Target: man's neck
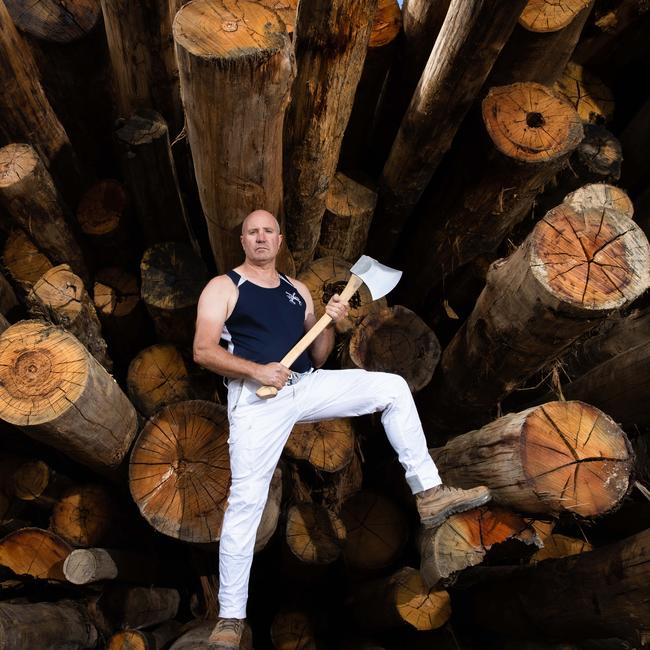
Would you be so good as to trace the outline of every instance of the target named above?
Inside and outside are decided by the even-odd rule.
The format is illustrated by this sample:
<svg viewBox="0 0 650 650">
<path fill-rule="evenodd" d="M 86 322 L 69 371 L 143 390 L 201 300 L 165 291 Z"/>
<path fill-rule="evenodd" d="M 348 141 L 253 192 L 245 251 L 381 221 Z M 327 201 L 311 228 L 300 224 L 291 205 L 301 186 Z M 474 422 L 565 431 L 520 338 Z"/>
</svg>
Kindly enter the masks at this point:
<svg viewBox="0 0 650 650">
<path fill-rule="evenodd" d="M 247 279 L 252 280 L 261 285 L 270 287 L 277 286 L 279 279 L 278 273 L 276 269 L 274 260 L 269 262 L 255 263 L 246 260 L 238 269 Z"/>
</svg>

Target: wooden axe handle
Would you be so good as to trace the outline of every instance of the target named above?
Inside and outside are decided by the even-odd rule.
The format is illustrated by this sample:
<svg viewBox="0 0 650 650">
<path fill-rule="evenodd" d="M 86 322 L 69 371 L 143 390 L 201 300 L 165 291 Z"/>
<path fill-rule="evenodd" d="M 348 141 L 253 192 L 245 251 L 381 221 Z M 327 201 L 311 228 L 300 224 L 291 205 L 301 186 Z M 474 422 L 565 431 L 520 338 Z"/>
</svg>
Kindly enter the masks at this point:
<svg viewBox="0 0 650 650">
<path fill-rule="evenodd" d="M 314 325 L 294 346 L 279 363 L 289 368 L 298 358 L 313 342 L 320 334 L 332 321 L 331 317 L 325 313 Z M 363 280 L 357 276 L 352 274 L 340 296 L 342 302 L 348 302 L 352 296 L 359 288 L 363 284 Z M 267 399 L 276 396 L 278 391 L 274 386 L 261 386 L 256 392 L 257 396 L 262 399 Z"/>
</svg>

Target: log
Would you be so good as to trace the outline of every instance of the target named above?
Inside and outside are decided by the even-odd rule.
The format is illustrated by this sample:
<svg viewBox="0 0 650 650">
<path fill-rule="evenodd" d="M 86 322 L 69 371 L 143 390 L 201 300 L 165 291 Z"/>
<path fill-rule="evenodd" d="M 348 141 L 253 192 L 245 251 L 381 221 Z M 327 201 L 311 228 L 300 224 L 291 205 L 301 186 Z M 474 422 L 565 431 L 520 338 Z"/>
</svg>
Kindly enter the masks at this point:
<svg viewBox="0 0 650 650">
<path fill-rule="evenodd" d="M 171 25 L 173 4 L 163 0 L 150 0 L 133 4 L 124 0 L 101 0 L 101 4 L 113 73 L 114 87 L 118 116 L 127 118 L 140 109 L 153 109 L 161 113 L 176 135 L 183 126 L 183 118 L 178 81 L 178 76 L 171 35 Z"/>
<path fill-rule="evenodd" d="M 282 195 L 282 126 L 293 73 L 290 41 L 282 23 L 274 12 L 255 2 L 227 0 L 201 0 L 184 5 L 177 14 L 173 26 L 187 126 L 202 207 L 208 227 L 210 243 L 217 267 L 221 273 L 238 265 L 244 259 L 239 238 L 242 220 L 253 210 L 263 208 L 280 218 Z M 220 111 L 213 110 L 216 95 L 219 99 Z M 242 140 L 242 132 L 248 136 Z"/>
<path fill-rule="evenodd" d="M 497 578 L 476 586 L 468 595 L 469 615 L 481 628 L 501 633 L 507 629 L 509 635 L 528 638 L 533 630 L 538 638 L 574 640 L 617 637 L 640 645 L 650 632 L 649 581 L 650 528 L 636 535 L 593 551 L 517 569 L 501 579 Z"/>
<path fill-rule="evenodd" d="M 26 575 L 37 579 L 62 581 L 66 578 L 63 573 L 63 563 L 72 550 L 71 546 L 57 535 L 49 531 L 36 528 L 24 528 L 8 534 L 0 542 L 0 564 L 9 568 L 18 576 Z"/>
<path fill-rule="evenodd" d="M 378 205 L 373 224 L 370 252 L 385 260 L 394 252 L 398 238 L 444 155 L 450 147 L 458 128 L 478 94 L 497 56 L 513 29 L 526 0 L 504 3 L 493 0 L 452 0 L 445 20 L 409 106 L 403 119 L 380 178 L 378 193 Z"/>
<path fill-rule="evenodd" d="M 288 610 L 282 610 L 274 616 L 271 626 L 270 635 L 273 646 L 276 650 L 317 650 L 318 646 L 316 641 L 313 623 L 308 615 L 302 611 Z"/>
<path fill-rule="evenodd" d="M 0 312 L 4 315 L 16 307 L 19 303 L 15 293 L 10 283 L 6 279 L 4 275 L 0 272 Z"/>
<path fill-rule="evenodd" d="M 551 87 L 562 74 L 570 58 L 582 33 L 583 28 L 594 6 L 594 0 L 572 0 L 558 4 L 548 0 L 529 0 L 521 14 L 518 23 L 496 61 L 485 84 L 486 88 L 518 82 L 535 82 Z"/>
<path fill-rule="evenodd" d="M 0 333 L 1 333 L 10 326 L 10 324 L 4 316 L 4 315 L 0 314 Z"/>
<path fill-rule="evenodd" d="M 614 112 L 614 98 L 612 92 L 599 78 L 579 64 L 569 61 L 565 68 L 563 73 L 556 83 L 554 87 L 568 98 L 578 113 L 583 122 L 588 122 L 602 124 L 610 121 Z"/>
<path fill-rule="evenodd" d="M 21 228 L 13 228 L 7 237 L 3 251 L 2 260 L 4 266 L 12 279 L 23 291 L 28 292 L 37 280 L 53 266 L 48 259 L 36 246 Z"/>
<path fill-rule="evenodd" d="M 294 427 L 285 445 L 284 454 L 290 458 L 308 461 L 314 468 L 327 472 L 337 472 L 343 470 L 353 459 L 355 447 L 355 437 L 352 422 L 349 417 L 317 422 L 298 423 Z"/>
<path fill-rule="evenodd" d="M 127 378 L 128 394 L 139 412 L 148 418 L 163 407 L 176 402 L 194 399 L 206 399 L 210 401 L 218 401 L 214 386 L 213 375 L 203 371 L 185 357 L 175 346 L 168 344 L 157 344 L 144 349 L 133 359 L 129 367 Z"/>
<path fill-rule="evenodd" d="M 306 284 L 312 296 L 316 318 L 319 319 L 325 312 L 325 306 L 333 294 L 342 292 L 350 276 L 351 263 L 334 257 L 326 257 L 312 262 L 306 270 L 298 275 L 298 279 Z M 353 295 L 349 301 L 349 311 L 348 316 L 335 324 L 336 331 L 341 334 L 348 332 L 359 323 L 364 316 L 386 306 L 385 297 L 373 302 L 370 292 L 363 284 Z"/>
<path fill-rule="evenodd" d="M 203 621 L 198 624 L 183 634 L 170 646 L 169 650 L 210 650 L 208 643 L 208 639 L 217 621 L 212 621 Z M 252 633 L 249 625 L 246 622 L 240 646 L 240 650 L 252 650 Z"/>
<path fill-rule="evenodd" d="M 306 564 L 325 565 L 330 564 L 337 560 L 346 541 L 346 529 L 340 518 L 323 506 L 308 502 L 303 502 L 292 506 L 287 510 L 286 530 L 285 534 L 287 545 L 294 557 Z"/>
<path fill-rule="evenodd" d="M 60 498 L 64 490 L 70 486 L 70 479 L 54 470 L 42 460 L 28 460 L 21 463 L 12 474 L 13 492 L 18 499 L 43 508 L 51 509 L 56 501 Z"/>
<path fill-rule="evenodd" d="M 370 145 L 370 137 L 375 114 L 385 81 L 396 51 L 397 39 L 402 27 L 402 18 L 400 4 L 395 0 L 379 0 L 374 14 L 368 46 L 361 76 L 356 89 L 353 105 L 342 142 L 338 163 L 339 169 L 350 170 L 366 169 Z"/>
<path fill-rule="evenodd" d="M 347 531 L 347 542 L 343 550 L 344 561 L 349 568 L 361 571 L 370 571 L 384 568 L 392 564 L 402 551 L 408 536 L 405 515 L 389 500 L 377 494 L 364 490 L 353 496 L 344 503 L 341 512 L 341 518 Z"/>
<path fill-rule="evenodd" d="M 162 340 L 189 346 L 193 337 L 197 303 L 201 292 L 207 281 L 207 272 L 203 263 L 190 246 L 181 242 L 167 242 L 153 245 L 145 251 L 140 266 L 142 282 L 141 289 L 142 299 L 154 323 L 157 335 Z"/>
<path fill-rule="evenodd" d="M 65 559 L 63 566 L 63 572 L 67 580 L 74 584 L 83 585 L 105 580 L 118 580 L 130 582 L 153 584 L 160 575 L 157 558 L 127 550 L 95 548 L 73 550 Z"/>
<path fill-rule="evenodd" d="M 55 264 L 66 263 L 85 280 L 88 276 L 82 252 L 71 230 L 68 210 L 56 188 L 51 177 L 35 149 L 27 144 L 10 144 L 0 149 L 0 202 L 18 225 L 22 227 L 42 252 Z"/>
<path fill-rule="evenodd" d="M 593 550 L 592 545 L 583 539 L 578 539 L 558 534 L 553 534 L 544 540 L 544 546 L 534 553 L 531 558 L 531 563 L 549 559 L 556 559 L 570 556 Z"/>
<path fill-rule="evenodd" d="M 333 474 L 321 475 L 323 482 L 319 488 L 322 501 L 329 509 L 337 513 L 341 511 L 342 504 L 355 494 L 361 490 L 363 478 L 363 474 L 361 462 L 359 455 L 354 453 L 351 462 L 342 470 Z"/>
<path fill-rule="evenodd" d="M 625 187 L 635 194 L 640 193 L 648 183 L 650 176 L 646 168 L 644 153 L 650 145 L 650 97 L 640 107 L 623 130 L 621 134 L 621 141 L 625 156 L 625 165 L 623 171 L 623 180 Z"/>
<path fill-rule="evenodd" d="M 425 585 L 429 587 L 454 584 L 458 576 L 464 569 L 481 564 L 492 547 L 510 540 L 516 540 L 525 544 L 541 548 L 543 544 L 531 524 L 520 516 L 505 509 L 493 506 L 474 509 L 463 513 L 452 515 L 437 528 L 422 528 L 419 537 L 419 547 L 421 559 L 420 572 Z"/>
<path fill-rule="evenodd" d="M 283 475 L 280 467 L 276 467 L 273 474 L 269 488 L 269 492 L 260 523 L 258 527 L 254 548 L 254 552 L 256 553 L 264 549 L 275 532 L 277 528 L 279 518 L 282 499 L 283 487 Z"/>
<path fill-rule="evenodd" d="M 538 84 L 520 83 L 502 87 L 492 88 L 482 103 L 482 117 L 489 141 L 484 134 L 479 141 L 469 137 L 465 146 L 457 149 L 448 169 L 449 175 L 434 184 L 428 201 L 403 245 L 405 279 L 399 291 L 407 306 L 422 305 L 431 289 L 456 268 L 483 254 L 492 253 L 508 233 L 528 212 L 540 190 L 566 162 L 570 154 L 583 138 L 583 130 L 576 112 L 565 99 Z M 503 178 L 508 179 L 506 188 Z"/>
<path fill-rule="evenodd" d="M 190 241 L 191 230 L 183 201 L 181 196 L 174 161 L 172 155 L 167 124 L 158 113 L 148 110 L 141 110 L 122 123 L 116 132 L 116 138 L 121 151 L 121 162 L 125 179 L 134 203 L 135 212 L 146 246 L 165 241 Z"/>
<path fill-rule="evenodd" d="M 131 629 L 123 630 L 119 631 L 112 635 L 107 644 L 107 650 L 162 650 L 165 648 L 178 637 L 182 627 L 181 623 L 172 620 L 147 631 Z"/>
<path fill-rule="evenodd" d="M 4 3 L 0 7 L 0 60 L 3 64 L 0 68 L 0 82 L 5 89 L 0 100 L 0 142 L 29 142 L 34 148 L 61 185 L 66 198 L 70 199 L 78 196 L 82 178 L 76 159 L 66 132 L 47 99 L 39 80 L 39 74 L 33 58 L 27 46 L 19 34 Z M 2 169 L 0 177 L 6 175 Z"/>
<path fill-rule="evenodd" d="M 74 274 L 68 264 L 61 264 L 50 269 L 34 284 L 27 297 L 28 311 L 33 318 L 40 318 L 61 326 L 73 334 L 102 365 L 110 372 L 112 368 L 112 361 L 108 355 L 106 343 L 102 335 L 101 327 L 94 304 L 88 294 L 80 277 Z"/>
<path fill-rule="evenodd" d="M 381 630 L 393 627 L 407 625 L 421 631 L 436 629 L 445 624 L 451 616 L 451 606 L 449 594 L 443 590 L 428 588 L 417 570 L 411 567 L 404 567 L 388 577 L 364 584 L 355 589 L 349 604 L 352 610 L 352 615 L 360 627 L 367 630 Z"/>
<path fill-rule="evenodd" d="M 616 509 L 630 489 L 630 475 L 634 460 L 630 444 L 624 432 L 609 416 L 593 406 L 576 401 L 548 403 L 504 416 L 479 429 L 457 437 L 441 448 L 429 450 L 446 485 L 468 488 L 477 485 L 486 485 L 491 488 L 494 502 L 522 513 L 556 515 L 561 512 L 570 512 L 585 518 L 603 515 Z"/>
<path fill-rule="evenodd" d="M 353 332 L 349 342 L 349 354 L 354 366 L 368 370 L 394 373 L 404 377 L 413 393 L 418 392 L 429 383 L 440 358 L 440 344 L 435 334 L 417 314 L 399 304 L 369 314 Z"/>
<path fill-rule="evenodd" d="M 371 222 L 377 199 L 376 193 L 367 187 L 356 182 L 338 170 L 332 180 L 325 201 L 325 211 L 321 227 L 320 237 L 316 251 L 316 258 L 331 256 L 354 263 L 364 251 Z"/>
<path fill-rule="evenodd" d="M 91 622 L 84 608 L 76 602 L 64 600 L 52 603 L 0 603 L 0 649 L 11 650 L 19 648 L 48 648 L 48 650 L 81 650 L 94 648 L 98 639 L 97 631 Z"/>
<path fill-rule="evenodd" d="M 599 320 L 632 302 L 645 291 L 650 282 L 649 248 L 644 233 L 628 218 L 618 213 L 592 209 L 579 213 L 562 203 L 540 221 L 526 240 L 510 257 L 493 264 L 488 273 L 486 286 L 479 298 L 473 311 L 443 353 L 439 374 L 425 392 L 428 422 L 439 421 L 440 426 L 466 430 L 486 422 L 495 404 L 556 357 L 582 334 L 597 325 Z"/>
<path fill-rule="evenodd" d="M 592 209 L 617 212 L 631 220 L 634 215 L 634 205 L 625 191 L 618 187 L 604 183 L 590 183 L 581 187 L 570 193 L 564 198 L 564 202 L 576 211 L 581 212 Z"/>
<path fill-rule="evenodd" d="M 362 71 L 371 31 L 373 15 L 377 6 L 377 0 L 338 0 L 328 3 L 299 3 L 294 42 L 297 70 L 287 117 L 284 139 L 284 154 L 285 210 L 287 218 L 287 242 L 295 260 L 297 271 L 304 270 L 311 260 L 318 242 L 327 191 L 335 172 L 345 128 L 351 113 L 355 93 Z"/>
<path fill-rule="evenodd" d="M 228 430 L 226 408 L 200 399 L 170 405 L 157 412 L 144 426 L 131 453 L 129 472 L 129 483 L 132 495 L 143 517 L 159 532 L 184 541 L 205 543 L 218 541 L 229 488 L 230 470 L 227 444 Z"/>
<path fill-rule="evenodd" d="M 99 471 L 110 472 L 121 463 L 137 431 L 137 418 L 135 410 L 113 379 L 73 335 L 60 328 L 38 321 L 23 321 L 8 328 L 0 337 L 0 417 L 17 426 L 28 435 L 59 449 L 73 459 Z"/>
</svg>

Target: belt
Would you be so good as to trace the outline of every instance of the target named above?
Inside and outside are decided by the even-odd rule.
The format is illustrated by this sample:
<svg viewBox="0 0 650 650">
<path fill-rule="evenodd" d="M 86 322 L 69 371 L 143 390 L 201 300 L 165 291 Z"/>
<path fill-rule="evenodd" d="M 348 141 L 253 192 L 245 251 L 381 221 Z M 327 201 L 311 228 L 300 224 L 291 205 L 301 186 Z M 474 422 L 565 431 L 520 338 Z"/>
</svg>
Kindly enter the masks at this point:
<svg viewBox="0 0 650 650">
<path fill-rule="evenodd" d="M 292 371 L 285 385 L 294 385 L 298 383 L 301 379 L 313 372 L 313 368 L 310 368 L 309 370 L 302 373 Z"/>
</svg>

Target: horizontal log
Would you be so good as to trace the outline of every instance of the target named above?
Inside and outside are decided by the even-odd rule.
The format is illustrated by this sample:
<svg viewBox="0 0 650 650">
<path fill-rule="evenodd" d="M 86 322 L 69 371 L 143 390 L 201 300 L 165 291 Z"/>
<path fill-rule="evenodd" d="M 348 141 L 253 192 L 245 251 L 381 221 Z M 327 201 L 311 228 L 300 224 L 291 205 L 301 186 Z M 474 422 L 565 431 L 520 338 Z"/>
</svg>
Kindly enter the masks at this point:
<svg viewBox="0 0 650 650">
<path fill-rule="evenodd" d="M 612 91 L 599 78 L 579 64 L 569 61 L 565 68 L 563 73 L 556 83 L 556 88 L 568 98 L 578 113 L 583 122 L 598 123 L 606 123 L 611 120 L 614 112 L 615 104 Z"/>
<path fill-rule="evenodd" d="M 19 576 L 26 575 L 39 579 L 64 581 L 63 564 L 66 557 L 72 552 L 72 547 L 57 535 L 49 531 L 38 528 L 23 528 L 10 533 L 0 541 L 0 564 L 6 566 Z"/>
<path fill-rule="evenodd" d="M 548 559 L 555 559 L 574 555 L 593 550 L 593 546 L 589 542 L 582 539 L 578 539 L 559 534 L 553 534 L 544 539 L 544 546 L 534 553 L 531 558 L 531 562 L 538 562 Z"/>
<path fill-rule="evenodd" d="M 315 468 L 327 472 L 335 472 L 343 470 L 352 460 L 355 448 L 355 437 L 351 419 L 347 418 L 341 418 L 311 423 L 300 423 L 295 425 L 285 445 L 284 454 L 293 459 L 306 460 Z"/>
<path fill-rule="evenodd" d="M 324 507 L 314 503 L 304 502 L 289 507 L 287 514 L 285 535 L 288 547 L 295 557 L 304 563 L 318 565 L 331 564 L 339 557 L 346 540 L 346 530 L 344 524 L 338 516 Z"/>
<path fill-rule="evenodd" d="M 208 643 L 208 639 L 215 625 L 216 621 L 202 621 L 187 626 L 191 628 L 182 634 L 169 648 L 169 650 L 212 650 Z M 249 625 L 245 623 L 244 631 L 240 645 L 240 650 L 253 650 L 252 641 L 252 633 Z"/>
<path fill-rule="evenodd" d="M 152 629 L 145 631 L 130 629 L 119 631 L 112 635 L 107 644 L 107 650 L 162 650 L 177 638 L 182 628 L 182 624 L 176 621 L 169 621 Z"/>
<path fill-rule="evenodd" d="M 149 556 L 129 550 L 98 548 L 74 549 L 65 559 L 63 566 L 63 572 L 67 580 L 74 584 L 83 585 L 105 580 L 118 580 L 138 583 L 153 584 L 159 576 L 159 563 L 156 557 Z"/>
<path fill-rule="evenodd" d="M 309 615 L 304 612 L 295 610 L 281 610 L 275 615 L 271 624 L 270 633 L 271 638 L 274 648 L 281 648 L 284 650 L 316 650 L 317 646 L 317 642 L 315 638 L 314 625 Z"/>
<path fill-rule="evenodd" d="M 6 240 L 2 256 L 3 264 L 13 281 L 26 292 L 30 290 L 36 281 L 40 279 L 43 274 L 52 268 L 52 264 L 46 256 L 37 247 L 34 243 L 21 228 L 14 228 L 10 232 Z"/>
</svg>

